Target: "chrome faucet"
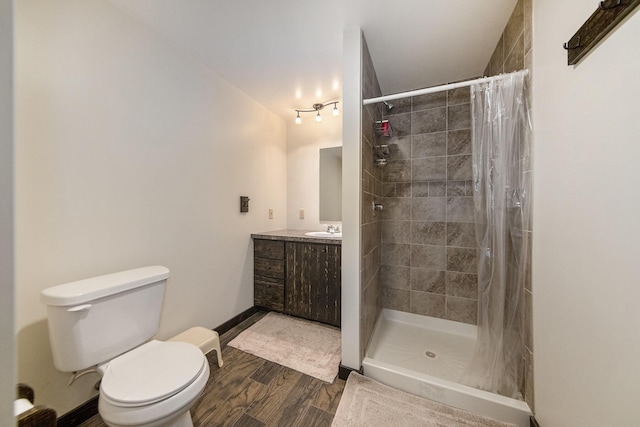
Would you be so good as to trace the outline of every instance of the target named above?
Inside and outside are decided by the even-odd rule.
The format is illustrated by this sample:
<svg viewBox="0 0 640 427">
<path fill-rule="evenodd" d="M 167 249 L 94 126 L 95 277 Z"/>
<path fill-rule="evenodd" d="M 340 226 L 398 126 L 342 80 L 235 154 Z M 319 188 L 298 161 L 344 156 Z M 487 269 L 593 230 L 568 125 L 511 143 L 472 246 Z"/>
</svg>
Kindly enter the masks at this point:
<svg viewBox="0 0 640 427">
<path fill-rule="evenodd" d="M 339 233 L 340 231 L 340 227 L 338 226 L 334 226 L 333 224 L 329 224 L 327 227 L 327 232 L 330 233 L 334 234 L 335 233 Z"/>
</svg>

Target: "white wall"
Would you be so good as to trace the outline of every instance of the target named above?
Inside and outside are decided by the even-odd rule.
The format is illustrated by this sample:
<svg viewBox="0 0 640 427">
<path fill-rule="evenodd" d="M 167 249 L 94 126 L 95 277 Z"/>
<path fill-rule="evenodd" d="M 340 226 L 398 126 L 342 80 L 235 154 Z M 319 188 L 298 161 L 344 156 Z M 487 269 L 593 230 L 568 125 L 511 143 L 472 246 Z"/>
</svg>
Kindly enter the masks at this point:
<svg viewBox="0 0 640 427">
<path fill-rule="evenodd" d="M 123 11 L 104 0 L 87 2 L 35 0 L 16 3 L 17 106 L 16 193 L 16 319 L 19 380 L 33 385 L 39 403 L 50 405 L 61 414 L 91 398 L 96 377 L 89 375 L 67 388 L 68 376 L 53 369 L 46 327 L 46 312 L 38 297 L 41 290 L 56 284 L 145 265 L 162 264 L 172 270 L 158 338 L 164 339 L 195 325 L 215 327 L 253 305 L 252 232 L 287 227 L 284 213 L 269 221 L 268 208 L 286 212 L 286 125 L 282 120 Z M 239 196 L 250 196 L 250 213 L 239 214 Z"/>
<path fill-rule="evenodd" d="M 362 55 L 363 37 L 360 28 L 358 28 L 346 30 L 343 36 L 343 167 L 342 220 L 343 228 L 342 251 L 342 291 L 341 295 L 342 365 L 355 369 L 360 369 L 362 360 L 360 347 L 361 301 L 360 265 L 361 227 L 361 147 L 362 131 L 361 127 L 362 95 Z"/>
<path fill-rule="evenodd" d="M 640 15 L 637 11 L 576 66 L 566 66 L 567 56 L 562 46 L 594 11 L 598 3 L 581 0 L 539 0 L 533 2 L 534 12 L 533 64 L 535 145 L 534 153 L 533 301 L 536 417 L 543 427 L 599 426 L 631 426 L 640 423 L 640 368 L 640 342 L 638 329 L 640 322 L 640 187 L 637 182 L 640 157 L 640 85 L 637 80 L 640 75 Z"/>
<path fill-rule="evenodd" d="M 295 124 L 293 114 L 291 119 L 287 124 L 287 207 L 288 229 L 325 230 L 319 219 L 319 150 L 322 148 L 342 146 L 342 116 L 335 117 L 331 115 L 331 108 L 327 107 L 321 123 L 315 123 L 313 114 L 304 114 L 303 122 L 299 125 Z M 299 218 L 299 209 L 304 209 L 304 219 Z"/>
<path fill-rule="evenodd" d="M 0 359 L 2 366 L 0 373 L 0 425 L 13 425 L 13 408 L 12 404 L 15 396 L 14 319 L 14 273 L 13 210 L 14 206 L 13 193 L 14 147 L 13 138 L 13 19 L 12 2 L 8 0 L 0 0 L 0 95 L 0 153 L 0 344 Z"/>
</svg>

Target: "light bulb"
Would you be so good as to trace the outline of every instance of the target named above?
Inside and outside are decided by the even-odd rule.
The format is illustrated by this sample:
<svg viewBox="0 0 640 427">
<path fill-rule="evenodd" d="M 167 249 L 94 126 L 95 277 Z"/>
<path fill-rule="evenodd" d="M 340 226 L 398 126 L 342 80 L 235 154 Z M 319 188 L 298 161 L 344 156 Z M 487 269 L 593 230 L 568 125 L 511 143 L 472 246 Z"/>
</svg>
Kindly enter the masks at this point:
<svg viewBox="0 0 640 427">
<path fill-rule="evenodd" d="M 339 115 L 339 111 L 337 107 L 337 104 L 334 104 L 333 112 L 333 116 L 337 116 Z"/>
<path fill-rule="evenodd" d="M 299 113 L 298 111 L 297 116 L 295 119 L 295 123 L 297 124 L 301 124 L 302 121 L 300 116 Z"/>
<path fill-rule="evenodd" d="M 315 121 L 319 123 L 322 121 L 322 118 L 319 112 L 319 110 L 316 116 Z"/>
</svg>

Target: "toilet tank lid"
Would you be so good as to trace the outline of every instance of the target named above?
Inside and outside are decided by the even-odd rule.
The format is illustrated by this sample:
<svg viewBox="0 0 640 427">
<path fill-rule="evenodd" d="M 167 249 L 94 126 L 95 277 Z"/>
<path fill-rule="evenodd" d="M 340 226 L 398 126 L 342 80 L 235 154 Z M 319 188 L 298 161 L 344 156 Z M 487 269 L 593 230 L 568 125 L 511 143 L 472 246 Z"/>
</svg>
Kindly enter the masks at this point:
<svg viewBox="0 0 640 427">
<path fill-rule="evenodd" d="M 47 305 L 54 306 L 69 306 L 84 303 L 118 293 L 167 279 L 169 276 L 169 269 L 163 266 L 149 266 L 90 278 L 64 284 L 48 288 L 41 292 L 41 302 Z"/>
</svg>

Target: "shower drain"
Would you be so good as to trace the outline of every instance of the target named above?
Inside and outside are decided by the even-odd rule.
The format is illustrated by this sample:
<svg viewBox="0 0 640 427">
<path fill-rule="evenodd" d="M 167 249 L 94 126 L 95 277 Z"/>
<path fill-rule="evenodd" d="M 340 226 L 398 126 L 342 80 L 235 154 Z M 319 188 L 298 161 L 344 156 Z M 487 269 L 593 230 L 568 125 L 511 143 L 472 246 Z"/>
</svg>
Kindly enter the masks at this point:
<svg viewBox="0 0 640 427">
<path fill-rule="evenodd" d="M 425 354 L 426 356 L 430 358 L 434 358 L 436 357 L 436 353 L 430 351 L 426 351 Z"/>
</svg>

